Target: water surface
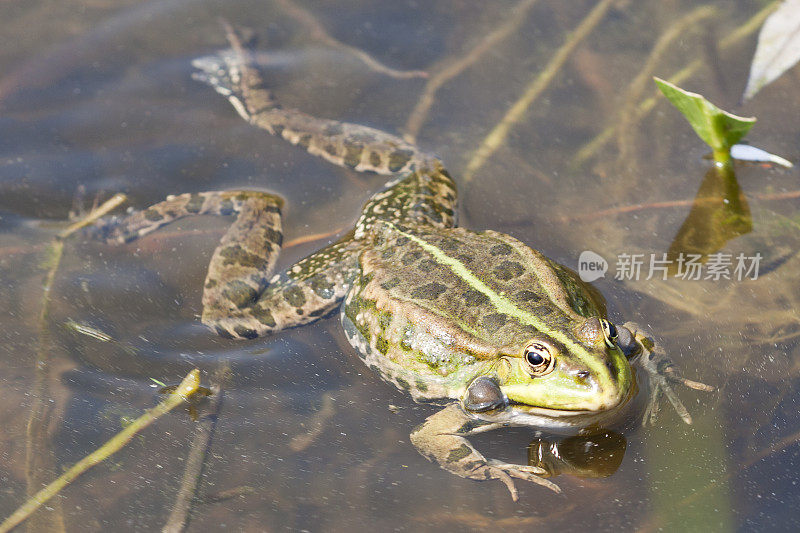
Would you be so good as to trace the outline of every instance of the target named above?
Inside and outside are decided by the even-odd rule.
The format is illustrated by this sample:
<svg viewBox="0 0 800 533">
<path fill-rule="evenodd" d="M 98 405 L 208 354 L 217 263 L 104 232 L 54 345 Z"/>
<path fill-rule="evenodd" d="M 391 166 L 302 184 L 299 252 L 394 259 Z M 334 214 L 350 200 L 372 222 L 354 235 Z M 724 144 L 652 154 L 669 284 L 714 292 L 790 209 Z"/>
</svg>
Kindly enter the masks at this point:
<svg viewBox="0 0 800 533">
<path fill-rule="evenodd" d="M 46 250 L 80 197 L 84 206 L 122 191 L 138 209 L 176 193 L 243 188 L 267 189 L 284 195 L 286 241 L 346 228 L 383 179 L 334 167 L 245 124 L 222 98 L 191 78 L 191 60 L 226 46 L 218 17 L 253 30 L 259 63 L 282 105 L 402 133 L 427 81 L 421 78 L 396 78 L 377 72 L 291 15 L 301 6 L 333 38 L 399 70 L 442 71 L 514 18 L 520 23 L 465 70 L 440 87 L 416 137 L 419 145 L 440 155 L 458 181 L 479 145 L 596 3 L 540 0 L 520 15 L 514 2 L 286 2 L 161 0 L 146 2 L 73 1 L 0 3 L 0 305 L 0 485 L 0 516 L 8 516 L 26 497 L 26 449 L 35 450 L 38 480 L 50 479 L 119 431 L 122 417 L 135 416 L 158 400 L 151 378 L 173 383 L 195 365 L 210 373 L 227 359 L 232 368 L 189 530 L 348 530 L 371 523 L 377 530 L 551 529 L 568 531 L 633 529 L 790 530 L 798 528 L 798 325 L 798 172 L 738 165 L 735 172 L 752 216 L 752 231 L 723 244 L 720 252 L 765 256 L 758 280 L 614 280 L 613 260 L 621 253 L 662 254 L 671 248 L 709 166 L 706 150 L 677 112 L 662 102 L 640 120 L 623 120 L 618 111 L 655 93 L 650 83 L 634 101 L 627 95 L 659 38 L 698 3 L 645 1 L 612 6 L 471 181 L 460 180 L 462 226 L 508 232 L 574 269 L 580 251 L 593 250 L 612 262 L 612 270 L 595 284 L 606 294 L 612 319 L 647 325 L 687 376 L 716 386 L 716 393 L 679 390 L 696 423 L 686 427 L 666 403 L 655 426 L 625 430 L 626 453 L 616 474 L 599 479 L 558 476 L 562 495 L 519 481 L 520 501 L 514 504 L 501 483 L 462 480 L 425 461 L 409 443 L 408 432 L 435 410 L 419 405 L 372 374 L 354 356 L 335 318 L 248 343 L 220 339 L 199 326 L 200 290 L 210 254 L 225 225 L 221 220 L 187 221 L 120 248 L 70 238 L 50 294 L 50 312 L 39 330 Z M 30 528 L 152 530 L 162 527 L 174 503 L 194 425 L 185 412 L 174 412 L 136 438 L 125 449 L 66 488 Z M 656 63 L 652 73 L 667 78 L 697 57 L 704 65 L 682 85 L 737 113 L 759 117 L 748 139 L 760 147 L 796 161 L 799 130 L 796 68 L 740 106 L 756 34 L 723 49 L 713 45 L 762 9 L 762 1 L 717 1 L 717 15 L 687 29 Z M 485 455 L 524 463 L 532 429 L 488 433 L 474 440 Z M 588 160 L 575 165 L 575 154 L 611 123 L 626 126 Z M 333 235 L 286 248 L 280 259 L 283 266 L 327 243 Z M 105 343 L 63 327 L 68 319 L 97 328 L 116 339 Z M 38 435 L 26 436 L 26 425 L 39 397 L 46 407 Z"/>
</svg>

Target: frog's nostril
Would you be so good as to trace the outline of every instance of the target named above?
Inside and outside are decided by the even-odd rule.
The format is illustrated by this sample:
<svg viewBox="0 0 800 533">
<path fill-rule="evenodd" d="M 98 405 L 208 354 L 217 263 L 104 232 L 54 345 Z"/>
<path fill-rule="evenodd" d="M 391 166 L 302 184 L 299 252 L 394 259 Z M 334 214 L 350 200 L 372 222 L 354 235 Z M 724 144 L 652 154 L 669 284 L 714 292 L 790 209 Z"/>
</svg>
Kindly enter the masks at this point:
<svg viewBox="0 0 800 533">
<path fill-rule="evenodd" d="M 582 370 L 577 373 L 577 376 L 582 379 L 586 379 L 589 377 L 590 373 L 588 370 Z"/>
</svg>

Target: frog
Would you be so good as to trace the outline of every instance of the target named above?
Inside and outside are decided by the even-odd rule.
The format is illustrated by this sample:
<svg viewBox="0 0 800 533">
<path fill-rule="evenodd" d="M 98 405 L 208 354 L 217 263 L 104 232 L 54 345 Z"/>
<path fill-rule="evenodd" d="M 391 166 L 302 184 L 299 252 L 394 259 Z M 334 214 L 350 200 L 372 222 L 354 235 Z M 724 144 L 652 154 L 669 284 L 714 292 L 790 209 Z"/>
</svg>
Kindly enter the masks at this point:
<svg viewBox="0 0 800 533">
<path fill-rule="evenodd" d="M 249 124 L 342 168 L 390 176 L 388 183 L 365 203 L 352 229 L 341 238 L 276 273 L 276 264 L 282 243 L 281 196 L 260 190 L 207 191 L 175 195 L 147 208 L 98 221 L 89 231 L 93 237 L 117 244 L 131 242 L 183 217 L 203 215 L 234 216 L 233 221 L 212 254 L 202 291 L 202 322 L 222 338 L 251 340 L 314 322 L 339 311 L 343 331 L 356 353 L 373 372 L 417 401 L 441 407 L 410 433 L 410 440 L 420 453 L 452 474 L 469 479 L 502 481 L 516 502 L 519 496 L 514 480 L 525 480 L 560 492 L 542 466 L 515 464 L 486 457 L 469 442 L 474 434 L 514 426 L 575 433 L 612 419 L 630 404 L 645 376 L 650 393 L 644 420 L 654 415 L 663 392 L 686 423 L 692 419 L 671 386 L 675 383 L 709 391 L 708 386 L 683 378 L 661 348 L 634 323 L 614 324 L 608 318 L 603 295 L 573 272 L 512 236 L 491 230 L 475 231 L 457 226 L 457 187 L 440 158 L 393 134 L 362 125 L 318 117 L 278 105 L 246 47 L 232 29 L 227 27 L 229 49 L 193 60 L 194 78 L 222 94 Z"/>
</svg>

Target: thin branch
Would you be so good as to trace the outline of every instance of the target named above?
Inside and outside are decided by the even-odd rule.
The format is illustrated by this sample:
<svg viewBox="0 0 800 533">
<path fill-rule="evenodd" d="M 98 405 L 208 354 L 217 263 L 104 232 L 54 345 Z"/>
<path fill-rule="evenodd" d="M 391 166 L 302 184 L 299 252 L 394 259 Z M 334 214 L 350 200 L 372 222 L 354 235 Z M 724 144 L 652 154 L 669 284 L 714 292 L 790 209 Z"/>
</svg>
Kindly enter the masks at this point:
<svg viewBox="0 0 800 533">
<path fill-rule="evenodd" d="M 759 194 L 751 195 L 756 199 L 768 201 L 779 200 L 793 199 L 800 198 L 800 189 L 795 191 L 788 191 L 780 193 Z"/>
<path fill-rule="evenodd" d="M 356 57 L 371 69 L 391 77 L 400 79 L 417 78 L 424 78 L 428 76 L 427 72 L 419 70 L 402 71 L 386 66 L 359 48 L 343 43 L 329 34 L 312 13 L 294 3 L 290 0 L 274 0 L 284 12 L 304 26 L 309 33 L 311 38 L 319 41 L 333 48 L 337 48 Z"/>
<path fill-rule="evenodd" d="M 443 61 L 437 71 L 431 75 L 416 105 L 410 114 L 404 128 L 404 139 L 411 144 L 416 143 L 416 137 L 421 129 L 435 100 L 436 93 L 443 85 L 458 75 L 476 62 L 494 46 L 516 31 L 524 21 L 530 8 L 535 4 L 537 0 L 522 0 L 505 16 L 506 21 L 482 39 L 465 55 L 451 62 L 447 59 Z"/>
<path fill-rule="evenodd" d="M 723 51 L 738 43 L 760 28 L 763 22 L 779 4 L 779 0 L 774 0 L 745 23 L 719 41 L 718 48 Z M 577 152 L 571 163 L 572 168 L 578 168 L 593 156 L 609 142 L 616 132 L 619 123 L 618 114 L 603 121 L 609 125 L 599 134 Z M 703 59 L 696 59 L 667 79 L 670 83 L 678 84 L 687 79 L 704 66 Z M 655 96 L 648 97 L 638 105 L 633 116 L 634 120 L 639 121 L 652 110 L 656 103 L 660 93 L 654 91 Z"/>
<path fill-rule="evenodd" d="M 69 226 L 59 234 L 59 239 L 65 239 L 81 228 L 91 225 L 97 220 L 110 212 L 126 201 L 127 198 L 124 194 L 118 193 L 97 208 L 93 210 L 84 218 L 74 223 Z"/>
<path fill-rule="evenodd" d="M 488 135 L 484 139 L 481 145 L 474 153 L 467 165 L 464 174 L 464 181 L 469 182 L 475 174 L 505 141 L 512 127 L 520 121 L 530 106 L 549 85 L 561 69 L 569 56 L 578 44 L 586 38 L 602 19 L 615 0 L 601 0 L 568 37 L 566 41 L 542 71 L 532 79 L 523 94 Z"/>
<path fill-rule="evenodd" d="M 121 449 L 138 433 L 160 417 L 181 404 L 199 388 L 200 374 L 198 369 L 193 369 L 183 380 L 174 392 L 169 395 L 165 400 L 147 411 L 99 448 L 82 459 L 59 477 L 37 493 L 20 507 L 0 525 L 0 533 L 6 533 L 26 519 L 36 510 L 54 496 L 62 489 L 93 466 L 103 461 Z"/>
<path fill-rule="evenodd" d="M 583 213 L 571 216 L 561 217 L 562 222 L 567 222 L 579 220 L 585 220 L 601 218 L 639 211 L 679 207 L 688 207 L 696 204 L 713 203 L 719 203 L 724 200 L 720 197 L 708 197 L 689 199 L 655 202 L 622 206 L 587 213 Z M 777 193 L 749 194 L 745 196 L 742 192 L 742 197 L 751 198 L 764 201 L 774 201 L 800 198 L 800 190 Z"/>
</svg>

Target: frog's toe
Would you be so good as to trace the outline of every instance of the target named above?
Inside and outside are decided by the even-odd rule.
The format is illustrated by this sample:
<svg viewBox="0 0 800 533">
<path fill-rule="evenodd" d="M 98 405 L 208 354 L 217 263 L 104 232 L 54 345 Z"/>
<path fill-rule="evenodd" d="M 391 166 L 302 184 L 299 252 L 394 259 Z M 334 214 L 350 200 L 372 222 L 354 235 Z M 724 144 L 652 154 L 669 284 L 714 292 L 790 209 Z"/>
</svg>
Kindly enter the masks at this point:
<svg viewBox="0 0 800 533">
<path fill-rule="evenodd" d="M 498 479 L 504 483 L 509 491 L 513 501 L 517 502 L 519 498 L 517 490 L 511 476 L 502 469 L 489 466 L 485 471 L 487 479 Z"/>
<path fill-rule="evenodd" d="M 557 493 L 561 492 L 561 487 L 541 476 L 547 475 L 547 471 L 540 467 L 529 465 L 523 465 L 507 463 L 490 458 L 487 462 L 487 468 L 492 478 L 497 479 L 504 482 L 509 490 L 514 501 L 518 501 L 518 492 L 513 482 L 513 478 L 529 481 L 545 487 Z"/>
<path fill-rule="evenodd" d="M 683 385 L 696 390 L 709 391 L 715 390 L 714 387 L 703 383 L 682 377 L 677 367 L 665 354 L 661 353 L 655 348 L 646 355 L 655 371 L 665 382 L 675 383 Z"/>
<path fill-rule="evenodd" d="M 643 418 L 643 425 L 651 425 L 655 422 L 659 408 L 659 399 L 662 393 L 664 394 L 677 413 L 686 424 L 692 425 L 692 417 L 674 390 L 663 376 L 651 376 L 651 390 L 649 402 Z"/>
<path fill-rule="evenodd" d="M 668 377 L 667 379 L 672 382 L 681 384 L 685 386 L 693 389 L 707 392 L 711 392 L 716 390 L 714 386 L 708 385 L 703 383 L 678 376 L 674 377 Z"/>
<path fill-rule="evenodd" d="M 692 424 L 692 417 L 673 388 L 671 384 L 680 384 L 695 390 L 710 391 L 716 390 L 712 386 L 682 377 L 675 366 L 667 356 L 657 351 L 644 350 L 642 365 L 649 375 L 651 392 L 643 420 L 643 425 L 653 424 L 658 412 L 658 401 L 662 393 L 685 423 Z"/>
<path fill-rule="evenodd" d="M 86 240 L 101 241 L 109 244 L 116 245 L 123 244 L 134 239 L 136 236 L 127 232 L 121 218 L 117 216 L 102 218 L 91 225 L 83 228 L 82 235 Z"/>
</svg>

